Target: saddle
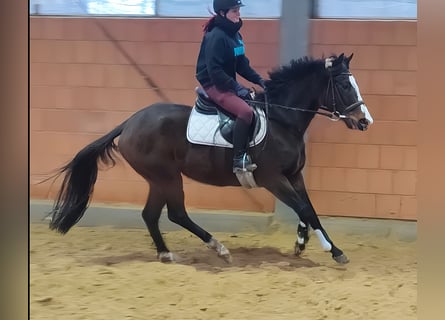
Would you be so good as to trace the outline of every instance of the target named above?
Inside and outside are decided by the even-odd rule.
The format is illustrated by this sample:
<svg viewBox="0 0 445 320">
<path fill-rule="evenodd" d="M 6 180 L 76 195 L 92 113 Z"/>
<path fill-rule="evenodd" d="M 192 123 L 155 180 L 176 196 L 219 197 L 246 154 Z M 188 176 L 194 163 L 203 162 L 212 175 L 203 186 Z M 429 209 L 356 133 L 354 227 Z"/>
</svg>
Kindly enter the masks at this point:
<svg viewBox="0 0 445 320">
<path fill-rule="evenodd" d="M 228 148 L 233 148 L 233 129 L 236 116 L 228 112 L 211 100 L 203 89 L 199 87 L 195 89 L 197 96 L 194 107 L 192 109 L 187 126 L 187 138 L 190 143 L 195 144 Z M 254 109 L 254 119 L 251 126 L 249 134 L 249 146 L 257 145 L 266 137 L 267 121 L 264 110 L 246 101 Z M 246 188 L 256 188 L 257 186 L 255 179 L 252 172 L 248 171 L 243 173 L 237 172 L 236 174 L 237 178 L 242 186 Z"/>
<path fill-rule="evenodd" d="M 219 124 L 218 128 L 222 137 L 229 143 L 233 144 L 233 129 L 236 117 L 236 116 L 225 110 L 213 101 L 207 94 L 202 87 L 198 87 L 195 89 L 197 96 L 194 108 L 197 113 L 204 115 L 209 115 L 218 116 Z M 258 135 L 262 128 L 260 109 L 246 101 L 250 105 L 252 106 L 254 111 L 253 116 L 253 120 L 250 128 L 249 135 L 249 143 Z"/>
</svg>

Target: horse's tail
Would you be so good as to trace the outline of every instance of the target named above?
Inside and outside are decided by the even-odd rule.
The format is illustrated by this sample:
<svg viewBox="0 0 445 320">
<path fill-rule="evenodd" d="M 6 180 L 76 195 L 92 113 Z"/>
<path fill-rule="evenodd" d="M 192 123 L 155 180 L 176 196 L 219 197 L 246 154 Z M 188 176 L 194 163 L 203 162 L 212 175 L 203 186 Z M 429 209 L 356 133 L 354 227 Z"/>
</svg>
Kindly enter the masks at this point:
<svg viewBox="0 0 445 320">
<path fill-rule="evenodd" d="M 47 215 L 51 216 L 50 228 L 64 234 L 81 219 L 89 205 L 97 177 L 99 159 L 103 163 L 112 167 L 116 164 L 113 154 L 117 149 L 114 139 L 122 133 L 125 122 L 120 125 L 108 133 L 85 147 L 80 151 L 76 155 L 67 165 L 58 170 L 57 176 L 65 174 L 61 187 L 58 193 L 52 211 Z"/>
</svg>

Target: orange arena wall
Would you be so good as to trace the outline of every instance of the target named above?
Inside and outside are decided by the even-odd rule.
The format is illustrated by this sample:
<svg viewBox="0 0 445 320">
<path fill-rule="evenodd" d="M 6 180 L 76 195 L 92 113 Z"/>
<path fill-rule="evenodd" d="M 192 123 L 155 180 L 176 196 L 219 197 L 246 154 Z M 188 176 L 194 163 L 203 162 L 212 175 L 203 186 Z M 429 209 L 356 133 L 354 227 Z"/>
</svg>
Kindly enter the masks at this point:
<svg viewBox="0 0 445 320">
<path fill-rule="evenodd" d="M 338 52 L 354 52 L 351 69 L 359 85 L 363 97 L 375 121 L 367 132 L 351 132 L 341 123 L 333 123 L 326 119 L 316 118 L 309 128 L 308 161 L 306 176 L 307 185 L 316 208 L 325 215 L 359 216 L 416 220 L 417 216 L 416 185 L 417 167 L 417 98 L 416 93 L 417 51 L 417 23 L 413 21 L 345 21 L 313 20 L 311 27 L 311 54 L 318 56 L 323 53 Z"/>
<path fill-rule="evenodd" d="M 109 131 L 137 110 L 161 99 L 103 32 L 102 25 L 116 41 L 153 80 L 170 101 L 192 105 L 195 98 L 194 89 L 197 83 L 194 77 L 194 67 L 201 37 L 201 27 L 206 19 L 147 19 L 30 17 L 30 193 L 32 199 L 54 199 L 60 180 L 51 186 L 49 182 L 38 184 L 49 173 L 70 160 L 82 147 Z M 311 20 L 310 55 L 319 56 L 342 52 L 355 54 L 351 68 L 360 86 L 362 95 L 376 122 L 367 132 L 352 132 L 341 123 L 333 123 L 317 116 L 308 130 L 308 161 L 305 169 L 306 183 L 314 205 L 320 215 L 374 217 L 416 220 L 417 127 L 416 68 L 416 21 L 385 21 Z M 220 188 L 201 184 L 185 178 L 184 188 L 187 208 L 274 212 L 275 198 L 264 189 L 247 190 L 235 187 Z M 122 159 L 113 169 L 100 171 L 93 198 L 95 203 L 144 205 L 149 187 Z M 279 63 L 280 20 L 246 20 L 243 29 L 247 53 L 253 66 L 264 76 Z"/>
</svg>

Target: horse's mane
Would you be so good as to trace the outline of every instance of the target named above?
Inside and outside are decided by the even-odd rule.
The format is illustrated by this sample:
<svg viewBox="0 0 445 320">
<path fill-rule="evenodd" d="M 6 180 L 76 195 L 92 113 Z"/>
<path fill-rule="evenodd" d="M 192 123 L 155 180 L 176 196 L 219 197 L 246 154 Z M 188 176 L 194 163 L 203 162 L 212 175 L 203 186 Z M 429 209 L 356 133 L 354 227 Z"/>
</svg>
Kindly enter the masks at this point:
<svg viewBox="0 0 445 320">
<path fill-rule="evenodd" d="M 291 60 L 289 64 L 281 66 L 269 72 L 269 76 L 270 80 L 268 83 L 268 89 L 278 89 L 284 85 L 289 85 L 289 83 L 297 80 L 312 72 L 322 70 L 321 67 L 324 66 L 324 59 L 315 59 L 308 56 L 300 58 Z"/>
<path fill-rule="evenodd" d="M 269 80 L 266 81 L 267 91 L 270 98 L 278 97 L 294 83 L 306 77 L 307 75 L 324 70 L 325 61 L 324 57 L 318 59 L 308 56 L 304 56 L 297 59 L 292 59 L 288 64 L 280 66 L 268 72 L 269 76 Z M 262 101 L 264 97 L 262 93 L 258 95 L 258 100 Z M 331 56 L 335 58 L 335 55 Z"/>
</svg>

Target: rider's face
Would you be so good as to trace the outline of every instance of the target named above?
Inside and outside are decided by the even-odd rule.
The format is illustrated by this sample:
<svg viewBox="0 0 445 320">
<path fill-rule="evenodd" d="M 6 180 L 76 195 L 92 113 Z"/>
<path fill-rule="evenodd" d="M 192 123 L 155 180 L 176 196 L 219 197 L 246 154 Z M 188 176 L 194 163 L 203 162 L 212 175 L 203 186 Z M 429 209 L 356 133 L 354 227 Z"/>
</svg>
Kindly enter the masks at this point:
<svg viewBox="0 0 445 320">
<path fill-rule="evenodd" d="M 229 9 L 226 15 L 226 18 L 234 23 L 236 23 L 240 21 L 240 7 L 236 7 L 236 8 Z"/>
</svg>

